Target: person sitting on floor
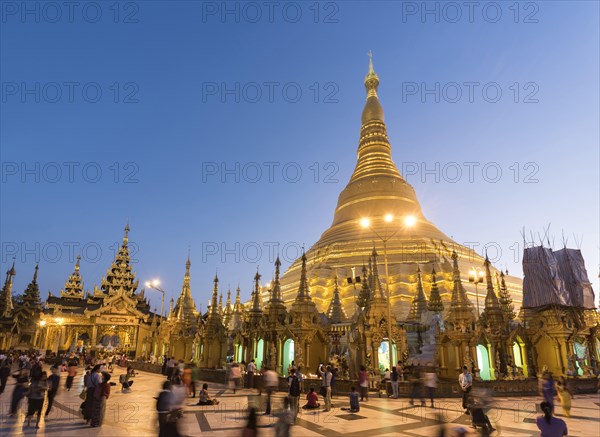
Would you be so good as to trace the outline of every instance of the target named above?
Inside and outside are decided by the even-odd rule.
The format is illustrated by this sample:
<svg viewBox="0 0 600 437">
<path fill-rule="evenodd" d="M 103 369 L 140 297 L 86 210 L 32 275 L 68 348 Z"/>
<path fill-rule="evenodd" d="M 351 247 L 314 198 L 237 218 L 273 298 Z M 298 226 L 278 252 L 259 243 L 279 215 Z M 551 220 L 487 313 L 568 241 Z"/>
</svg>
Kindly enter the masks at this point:
<svg viewBox="0 0 600 437">
<path fill-rule="evenodd" d="M 306 398 L 308 402 L 301 408 L 306 409 L 316 409 L 320 408 L 320 404 L 318 402 L 318 394 L 315 392 L 314 387 L 310 387 L 310 390 L 306 397 Z"/>
<path fill-rule="evenodd" d="M 128 371 L 126 374 L 120 375 L 119 380 L 122 386 L 122 392 L 128 392 L 132 391 L 131 386 L 133 385 L 134 381 L 130 381 L 131 374 Z"/>
<path fill-rule="evenodd" d="M 342 410 L 352 412 L 350 413 L 355 413 L 360 411 L 359 397 L 359 393 L 357 392 L 355 387 L 353 386 L 349 395 L 350 404 L 350 408 L 346 407 L 341 408 Z"/>
<path fill-rule="evenodd" d="M 218 405 L 219 401 L 211 398 L 208 392 L 208 384 L 204 383 L 199 393 L 199 400 L 197 404 L 195 405 Z"/>
</svg>

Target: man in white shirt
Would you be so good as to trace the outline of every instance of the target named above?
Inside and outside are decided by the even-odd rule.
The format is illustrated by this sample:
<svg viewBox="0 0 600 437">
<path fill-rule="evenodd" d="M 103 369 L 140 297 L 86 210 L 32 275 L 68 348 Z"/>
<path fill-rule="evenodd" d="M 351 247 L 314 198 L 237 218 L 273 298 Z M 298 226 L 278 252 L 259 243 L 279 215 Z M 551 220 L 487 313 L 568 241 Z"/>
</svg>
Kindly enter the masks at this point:
<svg viewBox="0 0 600 437">
<path fill-rule="evenodd" d="M 469 414 L 467 407 L 467 402 L 470 391 L 471 391 L 473 379 L 471 374 L 469 372 L 467 366 L 463 366 L 463 372 L 459 376 L 458 381 L 460 386 L 463 393 L 462 398 L 462 406 L 465 410 L 465 414 Z"/>
<path fill-rule="evenodd" d="M 253 358 L 247 366 L 247 388 L 252 389 L 254 388 L 254 373 L 255 375 L 257 369 Z"/>
<path fill-rule="evenodd" d="M 438 380 L 437 374 L 436 374 L 434 369 L 429 369 L 424 375 L 424 384 L 427 389 L 429 396 L 431 404 L 431 408 L 434 408 L 434 402 L 435 390 L 437 386 Z"/>
</svg>

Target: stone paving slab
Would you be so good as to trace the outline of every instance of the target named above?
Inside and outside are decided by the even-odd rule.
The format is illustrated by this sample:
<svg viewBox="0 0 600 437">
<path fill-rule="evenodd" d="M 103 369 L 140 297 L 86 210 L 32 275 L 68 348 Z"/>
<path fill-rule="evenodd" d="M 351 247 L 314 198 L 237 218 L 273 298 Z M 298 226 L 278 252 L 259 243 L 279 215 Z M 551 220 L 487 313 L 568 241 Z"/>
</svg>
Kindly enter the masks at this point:
<svg viewBox="0 0 600 437">
<path fill-rule="evenodd" d="M 14 383 L 10 381 L 4 394 L 0 396 L 0 436 L 105 437 L 146 437 L 159 435 L 154 398 L 160 390 L 164 376 L 139 371 L 130 393 L 121 393 L 118 386 L 112 386 L 104 423 L 99 429 L 86 426 L 79 412 L 81 401 L 78 396 L 82 387 L 83 378 L 81 370 L 70 392 L 61 387 L 55 399 L 53 410 L 46 420 L 42 419 L 40 430 L 24 427 L 26 401 L 22 403 L 20 413 L 13 418 L 7 416 Z M 470 417 L 463 414 L 460 399 L 437 399 L 435 408 L 408 405 L 408 400 L 371 397 L 369 401 L 361 403 L 361 411 L 355 414 L 340 409 L 349 405 L 346 397 L 334 397 L 332 411 L 300 411 L 297 423 L 291 430 L 292 437 L 325 437 L 402 436 L 417 437 L 434 436 L 440 431 L 440 419 L 450 431 L 462 426 L 473 436 L 477 434 L 470 424 Z M 248 405 L 265 406 L 266 396 L 258 397 L 256 391 L 243 389 L 233 394 L 223 385 L 209 383 L 209 390 L 221 403 L 215 406 L 195 406 L 195 399 L 189 398 L 185 403 L 185 415 L 179 422 L 180 433 L 185 436 L 240 436 L 245 423 Z M 542 400 L 535 397 L 501 398 L 496 399 L 488 415 L 498 431 L 497 436 L 531 437 L 540 435 L 534 422 L 537 416 L 536 405 Z M 570 418 L 566 418 L 557 404 L 557 416 L 565 419 L 569 427 L 569 436 L 581 437 L 600 436 L 600 396 L 596 395 L 579 395 L 574 398 Z M 259 436 L 275 436 L 276 416 L 259 415 Z M 280 410 L 284 394 L 279 392 L 273 396 L 274 412 Z M 117 369 L 111 379 L 118 382 L 118 377 L 125 370 Z M 61 385 L 66 380 L 62 374 Z"/>
</svg>

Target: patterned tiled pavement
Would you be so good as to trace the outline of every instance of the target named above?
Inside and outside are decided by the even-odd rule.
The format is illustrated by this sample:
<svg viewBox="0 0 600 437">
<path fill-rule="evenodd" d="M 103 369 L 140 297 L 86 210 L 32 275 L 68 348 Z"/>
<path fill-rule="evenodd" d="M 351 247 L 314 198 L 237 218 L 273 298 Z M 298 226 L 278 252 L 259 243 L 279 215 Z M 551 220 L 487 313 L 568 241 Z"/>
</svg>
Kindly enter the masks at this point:
<svg viewBox="0 0 600 437">
<path fill-rule="evenodd" d="M 46 420 L 42 419 L 40 430 L 24 426 L 25 401 L 17 417 L 8 417 L 8 411 L 13 385 L 11 380 L 4 394 L 0 396 L 0 436 L 29 435 L 37 437 L 48 436 L 82 437 L 87 436 L 157 436 L 157 426 L 154 397 L 158 392 L 164 377 L 155 374 L 140 372 L 130 393 L 121 393 L 118 387 L 112 387 L 112 393 L 107 405 L 105 421 L 101 428 L 91 428 L 85 425 L 78 411 L 81 401 L 78 396 L 82 385 L 82 378 L 78 377 L 71 392 L 61 388 L 56 398 L 53 410 Z M 440 427 L 445 426 L 450 436 L 456 428 L 463 427 L 473 436 L 478 434 L 471 426 L 470 416 L 463 415 L 459 399 L 439 399 L 435 409 L 409 405 L 406 399 L 390 399 L 371 396 L 368 402 L 362 402 L 360 413 L 352 414 L 340 409 L 348 405 L 347 397 L 338 396 L 333 399 L 334 408 L 330 412 L 318 411 L 301 411 L 296 425 L 292 427 L 291 435 L 295 437 L 330 436 L 358 437 L 367 436 L 431 436 L 438 435 Z M 245 415 L 248 405 L 263 405 L 265 396 L 259 398 L 254 390 L 238 390 L 235 395 L 224 386 L 210 383 L 210 391 L 221 401 L 219 405 L 207 407 L 195 406 L 191 397 L 186 403 L 184 416 L 180 421 L 180 431 L 182 435 L 225 436 L 240 436 L 245 422 Z M 497 431 L 492 435 L 503 436 L 540 436 L 534 421 L 537 416 L 536 405 L 540 400 L 535 397 L 494 398 L 494 404 L 488 415 Z M 565 418 L 569 427 L 569 436 L 600 436 L 600 395 L 578 395 L 574 399 L 570 418 Z M 277 417 L 261 415 L 259 419 L 259 436 L 274 436 Z M 284 394 L 279 392 L 274 399 L 275 411 L 280 407 Z M 121 370 L 116 370 L 112 381 L 117 381 Z M 558 406 L 558 417 L 564 417 Z"/>
</svg>

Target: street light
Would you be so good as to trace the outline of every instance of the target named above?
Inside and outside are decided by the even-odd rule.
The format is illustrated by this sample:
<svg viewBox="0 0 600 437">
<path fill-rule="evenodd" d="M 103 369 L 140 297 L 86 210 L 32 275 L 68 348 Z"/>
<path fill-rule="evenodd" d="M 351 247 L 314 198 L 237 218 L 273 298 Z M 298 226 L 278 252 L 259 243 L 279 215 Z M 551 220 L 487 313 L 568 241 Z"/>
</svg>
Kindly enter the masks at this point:
<svg viewBox="0 0 600 437">
<path fill-rule="evenodd" d="M 385 283 L 387 296 L 388 330 L 389 355 L 390 363 L 390 371 L 394 366 L 392 340 L 391 302 L 391 296 L 389 284 L 389 275 L 387 253 L 387 243 L 398 231 L 398 229 L 389 235 L 387 232 L 387 226 L 384 227 L 385 232 L 383 237 L 371 227 L 371 219 L 364 217 L 360 219 L 360 227 L 371 230 L 383 243 L 384 264 L 385 272 Z M 416 225 L 417 221 L 416 217 L 412 215 L 406 215 L 403 220 L 405 227 L 412 227 Z M 383 215 L 383 219 L 386 224 L 394 222 L 394 216 L 390 213 Z"/>
<path fill-rule="evenodd" d="M 476 303 L 477 313 L 477 317 L 479 317 L 479 312 L 478 289 L 478 284 L 483 283 L 484 273 L 479 267 L 475 268 L 472 268 L 469 274 L 469 282 L 475 284 Z"/>
<path fill-rule="evenodd" d="M 159 328 L 159 339 L 161 338 L 162 330 L 164 315 L 164 307 L 165 291 L 160 286 L 160 279 L 153 279 L 153 280 L 145 282 L 146 287 L 153 290 L 157 291 L 161 293 L 161 318 Z M 163 350 L 161 350 L 162 355 Z"/>
</svg>

